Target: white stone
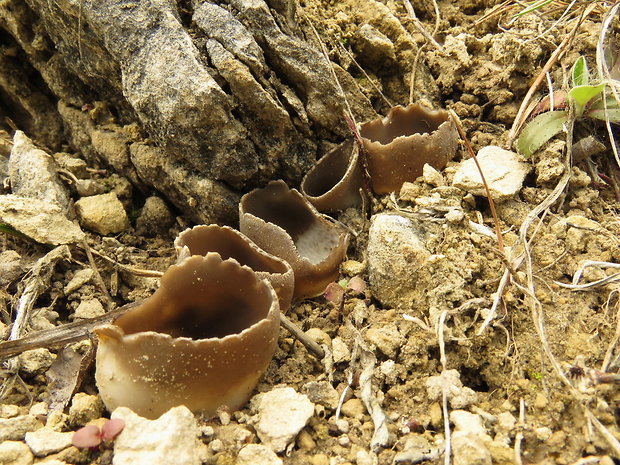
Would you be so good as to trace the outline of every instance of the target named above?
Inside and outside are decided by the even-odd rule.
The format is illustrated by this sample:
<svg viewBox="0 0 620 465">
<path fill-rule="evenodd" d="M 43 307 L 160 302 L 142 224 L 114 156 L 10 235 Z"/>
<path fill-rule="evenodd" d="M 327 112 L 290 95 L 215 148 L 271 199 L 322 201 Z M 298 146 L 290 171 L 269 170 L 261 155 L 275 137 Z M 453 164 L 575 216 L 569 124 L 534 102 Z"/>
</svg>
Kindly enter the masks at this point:
<svg viewBox="0 0 620 465">
<path fill-rule="evenodd" d="M 469 387 L 464 387 L 460 379 L 460 373 L 456 370 L 446 370 L 439 375 L 430 377 L 426 381 L 427 394 L 431 400 L 439 400 L 442 396 L 444 390 L 446 390 L 451 407 L 455 409 L 462 409 L 474 404 L 478 401 L 478 394 Z"/>
<path fill-rule="evenodd" d="M 440 186 L 444 186 L 446 184 L 445 180 L 440 172 L 426 162 L 423 167 L 423 176 L 424 182 L 431 185 L 436 187 Z"/>
<path fill-rule="evenodd" d="M 82 319 L 89 319 L 104 315 L 106 313 L 104 308 L 100 301 L 95 298 L 90 299 L 86 299 L 81 301 L 74 313 L 75 320 Z"/>
<path fill-rule="evenodd" d="M 126 212 L 122 204 L 114 192 L 82 198 L 75 203 L 76 211 L 80 220 L 80 224 L 84 227 L 102 235 L 112 234 L 122 232 L 130 226 Z"/>
<path fill-rule="evenodd" d="M 48 202 L 42 200 L 9 194 L 10 195 L 0 195 L 0 222 L 8 224 L 18 231 L 41 243 L 56 245 L 73 243 L 83 241 L 85 236 L 79 226 L 68 219 L 62 209 L 54 203 Z"/>
<path fill-rule="evenodd" d="M 455 425 L 455 432 L 471 433 L 476 434 L 486 434 L 486 430 L 484 426 L 482 418 L 478 415 L 462 410 L 454 410 L 450 412 L 450 421 Z"/>
<path fill-rule="evenodd" d="M 73 432 L 61 432 L 55 431 L 46 427 L 33 432 L 26 433 L 25 437 L 25 441 L 35 456 L 42 457 L 61 451 L 71 446 Z"/>
<path fill-rule="evenodd" d="M 256 426 L 257 433 L 262 443 L 270 448 L 275 452 L 282 452 L 294 441 L 297 435 L 306 425 L 314 413 L 314 405 L 306 395 L 300 394 L 290 387 L 280 387 L 266 393 L 258 395 L 254 401 L 257 405 L 258 419 Z"/>
<path fill-rule="evenodd" d="M 453 465 L 492 465 L 492 457 L 490 452 L 485 443 L 490 443 L 491 437 L 472 434 L 454 433 L 452 439 L 452 443 Z"/>
<path fill-rule="evenodd" d="M 256 444 L 250 444 L 245 446 L 240 450 L 236 460 L 236 465 L 282 465 L 283 461 L 269 448 L 265 446 Z"/>
<path fill-rule="evenodd" d="M 114 452 L 113 465 L 199 465 L 201 461 L 201 444 L 198 438 L 200 432 L 195 417 L 187 407 L 179 406 L 173 408 L 155 420 L 149 420 L 139 416 L 126 407 L 119 407 L 112 413 L 111 418 L 118 418 L 125 421 L 125 427 L 114 441 Z"/>
<path fill-rule="evenodd" d="M 351 360 L 351 354 L 349 349 L 345 342 L 339 337 L 335 337 L 332 341 L 332 352 L 334 363 L 347 362 Z"/>
<path fill-rule="evenodd" d="M 508 200 L 521 190 L 525 177 L 530 169 L 529 165 L 521 161 L 516 153 L 508 151 L 496 146 L 486 146 L 479 150 L 477 157 L 492 197 L 496 201 Z M 473 158 L 460 163 L 455 173 L 452 185 L 475 195 L 485 197 L 486 193 L 478 168 Z"/>
<path fill-rule="evenodd" d="M 413 291 L 406 291 L 414 288 L 422 267 L 427 264 L 430 254 L 423 242 L 415 224 L 409 219 L 400 215 L 384 214 L 380 214 L 372 216 L 367 249 L 369 282 L 373 295 L 386 307 L 400 307 L 409 309 L 413 300 Z"/>
<path fill-rule="evenodd" d="M 29 447 L 25 443 L 18 441 L 4 441 L 0 443 L 0 464 L 7 465 L 31 465 L 34 459 Z"/>
</svg>

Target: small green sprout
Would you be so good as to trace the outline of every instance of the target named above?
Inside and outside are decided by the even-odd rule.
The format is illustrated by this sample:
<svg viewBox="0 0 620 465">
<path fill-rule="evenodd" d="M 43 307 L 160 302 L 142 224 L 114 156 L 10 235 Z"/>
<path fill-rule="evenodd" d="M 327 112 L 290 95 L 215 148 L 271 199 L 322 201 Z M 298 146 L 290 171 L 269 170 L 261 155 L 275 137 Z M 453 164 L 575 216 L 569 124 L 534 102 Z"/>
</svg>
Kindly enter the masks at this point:
<svg viewBox="0 0 620 465">
<path fill-rule="evenodd" d="M 580 56 L 571 69 L 572 87 L 567 94 L 568 104 L 573 110 L 576 119 L 585 117 L 620 123 L 620 107 L 617 100 L 611 96 L 605 96 L 605 88 L 609 83 L 591 84 L 590 75 L 584 56 Z M 558 110 L 548 111 L 537 116 L 525 126 L 517 142 L 517 149 L 526 156 L 530 156 L 555 135 L 562 131 L 569 119 L 571 113 L 567 108 Z"/>
</svg>

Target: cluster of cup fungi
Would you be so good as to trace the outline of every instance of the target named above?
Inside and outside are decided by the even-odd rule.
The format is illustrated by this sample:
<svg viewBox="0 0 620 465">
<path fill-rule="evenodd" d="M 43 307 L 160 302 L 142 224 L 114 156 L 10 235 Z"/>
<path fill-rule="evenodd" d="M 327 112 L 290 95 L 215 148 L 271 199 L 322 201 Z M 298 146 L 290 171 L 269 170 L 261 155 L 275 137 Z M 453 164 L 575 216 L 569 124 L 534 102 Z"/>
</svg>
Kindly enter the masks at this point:
<svg viewBox="0 0 620 465">
<path fill-rule="evenodd" d="M 360 147 L 352 140 L 346 141 L 322 157 L 303 179 L 300 192 L 289 188 L 284 181 L 274 181 L 243 196 L 239 206 L 239 231 L 226 226 L 200 225 L 182 232 L 174 242 L 178 259 L 162 276 L 160 286 L 152 296 L 111 323 L 94 329 L 99 339 L 96 360 L 96 379 L 100 394 L 108 410 L 124 406 L 147 418 L 156 418 L 172 407 L 183 404 L 196 413 L 211 417 L 222 404 L 235 411 L 244 405 L 273 357 L 279 333 L 280 315 L 286 313 L 294 301 L 322 294 L 327 285 L 337 277 L 348 246 L 348 232 L 320 215 L 319 211 L 335 211 L 358 205 L 366 169 L 373 192 L 380 194 L 398 191 L 404 181 L 412 181 L 421 175 L 425 162 L 441 170 L 455 154 L 458 143 L 457 131 L 447 112 L 428 110 L 418 105 L 392 108 L 387 116 L 361 125 L 359 130 L 365 163 L 360 163 Z"/>
</svg>

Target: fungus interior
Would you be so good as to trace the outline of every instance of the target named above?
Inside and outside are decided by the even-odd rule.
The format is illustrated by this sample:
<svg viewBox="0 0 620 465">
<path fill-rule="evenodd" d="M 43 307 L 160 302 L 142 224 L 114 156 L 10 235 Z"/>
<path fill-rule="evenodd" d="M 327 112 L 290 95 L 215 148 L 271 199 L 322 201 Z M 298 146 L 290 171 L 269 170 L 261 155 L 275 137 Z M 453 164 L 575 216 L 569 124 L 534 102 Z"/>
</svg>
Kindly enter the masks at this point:
<svg viewBox="0 0 620 465">
<path fill-rule="evenodd" d="M 347 171 L 352 154 L 354 141 L 352 139 L 347 141 L 342 145 L 336 148 L 331 152 L 320 160 L 312 169 L 305 180 L 303 188 L 307 194 L 313 197 L 318 197 L 324 194 L 333 188 L 343 177 Z"/>
<path fill-rule="evenodd" d="M 246 212 L 282 228 L 290 235 L 300 256 L 305 258 L 314 265 L 323 262 L 329 255 L 331 251 L 338 243 L 339 236 L 333 233 L 328 224 L 323 223 L 301 195 L 289 190 L 286 184 L 282 183 L 271 183 L 263 189 L 255 191 L 245 199 L 244 206 Z"/>
<path fill-rule="evenodd" d="M 441 124 L 448 120 L 448 114 L 444 111 L 433 111 L 427 110 L 417 104 L 406 108 L 400 106 L 392 108 L 389 113 L 385 118 L 371 121 L 362 125 L 360 129 L 361 136 L 375 142 L 386 145 L 395 139 L 402 136 L 409 136 L 415 134 L 431 133 L 439 128 Z"/>
<path fill-rule="evenodd" d="M 281 261 L 268 256 L 263 253 L 257 253 L 260 249 L 254 249 L 243 237 L 231 230 L 217 226 L 212 227 L 202 227 L 199 229 L 195 228 L 185 232 L 180 237 L 179 245 L 188 247 L 191 255 L 205 255 L 209 252 L 218 252 L 223 259 L 233 258 L 242 265 L 245 265 L 258 272 L 278 273 L 285 274 L 288 270 L 286 264 Z"/>
<path fill-rule="evenodd" d="M 196 256 L 185 260 L 193 262 L 191 267 L 175 265 L 171 266 L 162 279 L 160 289 L 141 305 L 118 318 L 114 323 L 122 329 L 126 335 L 149 331 L 167 334 L 173 337 L 184 337 L 195 339 L 220 338 L 238 333 L 267 317 L 272 301 L 272 295 L 268 286 L 255 275 L 253 271 L 247 268 L 242 268 L 235 262 L 222 262 L 222 266 L 215 268 L 202 267 L 202 257 Z M 205 263 L 216 257 L 219 261 L 219 254 L 209 254 Z"/>
</svg>

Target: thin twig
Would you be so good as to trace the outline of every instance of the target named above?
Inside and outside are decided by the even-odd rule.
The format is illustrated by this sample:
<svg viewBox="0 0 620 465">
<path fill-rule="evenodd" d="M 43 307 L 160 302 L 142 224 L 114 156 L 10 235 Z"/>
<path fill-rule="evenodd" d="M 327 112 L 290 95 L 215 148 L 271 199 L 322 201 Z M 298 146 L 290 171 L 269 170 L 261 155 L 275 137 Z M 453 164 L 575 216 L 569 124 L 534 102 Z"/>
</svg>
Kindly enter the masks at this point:
<svg viewBox="0 0 620 465">
<path fill-rule="evenodd" d="M 445 384 L 442 389 L 442 406 L 444 422 L 445 447 L 444 458 L 444 465 L 450 465 L 451 461 L 451 431 L 450 426 L 448 406 L 447 389 Z"/>
<path fill-rule="evenodd" d="M 521 445 L 524 437 L 523 432 L 524 427 L 525 429 L 525 404 L 524 399 L 520 399 L 519 420 L 519 428 L 517 434 L 515 435 L 514 450 L 514 459 L 515 465 L 522 465 L 521 450 Z"/>
<path fill-rule="evenodd" d="M 318 343 L 307 336 L 298 326 L 293 323 L 284 315 L 280 313 L 280 322 L 282 326 L 286 329 L 297 339 L 304 345 L 309 352 L 320 360 L 322 360 L 325 356 L 325 352 L 322 348 Z"/>
<path fill-rule="evenodd" d="M 426 29 L 423 24 L 419 21 L 411 4 L 409 0 L 403 0 L 404 5 L 407 12 L 414 25 L 418 30 L 428 41 L 432 45 L 437 49 L 443 52 L 443 48 Z M 436 18 L 440 17 L 438 16 L 438 7 L 436 10 Z"/>
<path fill-rule="evenodd" d="M 95 278 L 106 301 L 106 305 L 108 311 L 114 308 L 115 304 L 99 271 L 91 251 L 91 248 L 85 240 L 80 244 L 86 253 L 89 263 L 94 274 Z"/>
</svg>

